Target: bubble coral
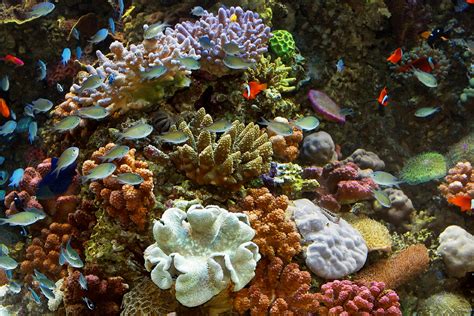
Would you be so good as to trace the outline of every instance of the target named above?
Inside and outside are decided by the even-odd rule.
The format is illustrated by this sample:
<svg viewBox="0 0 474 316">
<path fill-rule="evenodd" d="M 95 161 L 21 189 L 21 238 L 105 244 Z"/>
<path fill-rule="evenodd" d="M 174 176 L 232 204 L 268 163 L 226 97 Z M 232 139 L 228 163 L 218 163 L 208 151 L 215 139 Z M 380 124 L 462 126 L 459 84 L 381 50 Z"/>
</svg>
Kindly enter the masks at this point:
<svg viewBox="0 0 474 316">
<path fill-rule="evenodd" d="M 59 266 L 59 258 L 60 246 L 69 240 L 73 232 L 73 228 L 68 224 L 64 224 L 53 222 L 49 227 L 41 230 L 40 236 L 33 238 L 27 247 L 26 250 L 25 260 L 20 263 L 20 270 L 25 276 L 24 281 L 28 283 L 32 281 L 32 275 L 35 269 L 43 273 L 53 280 L 56 280 L 67 275 L 67 266 Z M 73 242 L 72 246 L 76 249 Z"/>
<path fill-rule="evenodd" d="M 444 179 L 444 182 L 437 187 L 447 200 L 460 196 L 464 197 L 468 197 L 474 200 L 474 174 L 472 166 L 470 162 L 458 162 L 453 168 L 449 169 L 447 175 Z"/>
<path fill-rule="evenodd" d="M 185 306 L 192 307 L 200 305 L 208 301 L 233 283 L 233 291 L 239 291 L 254 277 L 256 264 L 260 257 L 257 245 L 251 241 L 255 234 L 254 230 L 250 226 L 247 215 L 240 213 L 231 213 L 217 206 L 210 206 L 204 207 L 198 204 L 191 206 L 187 212 L 174 208 L 167 209 L 163 214 L 160 221 L 154 221 L 153 234 L 156 242 L 148 247 L 144 253 L 146 270 L 151 271 L 151 280 L 162 289 L 168 289 L 175 285 L 176 295 L 177 300 Z"/>
<path fill-rule="evenodd" d="M 407 248 L 387 259 L 380 260 L 373 264 L 367 267 L 364 267 L 355 277 L 355 281 L 369 284 L 373 281 L 376 281 L 385 283 L 387 287 L 395 289 L 412 280 L 428 269 L 430 261 L 427 248 L 422 244 L 415 244 Z"/>
<path fill-rule="evenodd" d="M 182 122 L 177 129 L 174 125 L 171 130 L 179 130 L 184 132 L 189 138 L 184 145 L 177 147 L 169 156 L 177 169 L 184 172 L 188 178 L 201 185 L 211 184 L 233 190 L 238 190 L 243 183 L 264 173 L 268 170 L 270 159 L 273 153 L 271 144 L 266 133 L 253 123 L 246 125 L 238 121 L 234 121 L 230 130 L 219 136 L 206 130 L 205 127 L 209 126 L 214 122 L 202 107 L 190 123 Z"/>
<path fill-rule="evenodd" d="M 66 310 L 66 314 L 71 315 L 116 315 L 120 314 L 122 298 L 124 294 L 128 289 L 128 285 L 124 283 L 123 277 L 112 277 L 102 278 L 93 274 L 84 274 L 87 284 L 87 290 L 82 289 L 79 282 L 80 271 L 76 270 L 67 276 L 63 284 L 64 300 L 64 305 Z M 83 297 L 87 297 L 94 305 L 94 309 L 92 312 L 83 301 Z"/>
<path fill-rule="evenodd" d="M 387 290 L 383 282 L 372 282 L 366 286 L 358 284 L 348 280 L 336 280 L 322 285 L 320 301 L 321 301 L 320 315 L 377 315 L 398 316 L 402 315 L 400 308 L 399 298 L 396 292 L 392 290 Z"/>
<path fill-rule="evenodd" d="M 309 292 L 311 285 L 311 276 L 309 272 L 300 270 L 298 264 L 294 263 L 285 265 L 280 258 L 275 257 L 271 260 L 263 260 L 257 264 L 256 275 L 250 284 L 250 287 L 243 289 L 236 293 L 234 301 L 234 308 L 239 314 L 243 314 L 248 310 L 252 316 L 263 315 L 305 315 L 316 312 L 319 306 L 316 294 Z"/>
<path fill-rule="evenodd" d="M 148 163 L 135 157 L 136 149 L 132 148 L 123 158 L 112 161 L 117 167 L 112 175 L 104 179 L 92 182 L 89 186 L 90 190 L 96 195 L 96 199 L 101 202 L 104 208 L 110 216 L 118 219 L 122 225 L 127 225 L 132 221 L 140 230 L 144 229 L 147 219 L 147 213 L 154 207 L 155 201 L 155 197 L 153 193 L 153 172 L 148 169 Z M 83 174 L 87 174 L 94 167 L 101 163 L 100 158 L 106 154 L 116 144 L 110 143 L 100 148 L 92 154 L 91 160 L 86 160 L 82 167 Z M 121 184 L 114 176 L 123 173 L 129 173 L 130 171 L 141 176 L 145 180 L 140 184 L 136 186 L 126 184 Z"/>
<path fill-rule="evenodd" d="M 276 30 L 272 32 L 272 36 L 269 41 L 269 45 L 272 51 L 279 57 L 287 59 L 291 58 L 295 55 L 296 51 L 296 45 L 293 37 L 291 33 L 285 30 Z"/>
<path fill-rule="evenodd" d="M 400 173 L 400 179 L 404 182 L 408 184 L 413 185 L 419 184 L 431 181 L 431 180 L 438 179 L 446 175 L 446 160 L 441 154 L 434 152 L 426 152 L 413 157 L 408 160 L 405 164 L 403 168 Z"/>
<path fill-rule="evenodd" d="M 303 139 L 303 132 L 299 129 L 297 127 L 293 127 L 293 134 L 288 136 L 279 135 L 274 132 L 270 130 L 266 130 L 270 138 L 269 139 L 272 144 L 273 151 L 274 157 L 283 162 L 292 162 L 298 157 L 299 153 L 299 146 Z M 288 123 L 288 120 L 281 118 L 275 118 L 275 121 L 281 122 Z"/>
<path fill-rule="evenodd" d="M 244 213 L 248 215 L 252 228 L 255 230 L 256 234 L 253 240 L 259 247 L 260 252 L 262 255 L 272 259 L 276 256 L 280 258 L 285 262 L 289 262 L 297 254 L 301 251 L 300 236 L 296 229 L 295 225 L 285 214 L 288 204 L 288 199 L 285 195 L 274 197 L 267 188 L 261 188 L 248 190 L 247 195 L 241 202 L 240 206 Z"/>
</svg>

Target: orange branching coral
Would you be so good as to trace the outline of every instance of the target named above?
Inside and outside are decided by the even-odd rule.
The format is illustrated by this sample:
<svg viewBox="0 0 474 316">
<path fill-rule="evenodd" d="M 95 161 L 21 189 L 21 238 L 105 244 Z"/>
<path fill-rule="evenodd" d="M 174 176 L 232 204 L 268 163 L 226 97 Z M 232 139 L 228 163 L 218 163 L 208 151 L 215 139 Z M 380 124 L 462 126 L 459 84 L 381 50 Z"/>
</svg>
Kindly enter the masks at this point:
<svg viewBox="0 0 474 316">
<path fill-rule="evenodd" d="M 234 307 L 237 312 L 242 314 L 249 310 L 252 316 L 265 315 L 307 315 L 312 312 L 316 313 L 319 306 L 318 295 L 314 293 L 309 292 L 311 281 L 311 276 L 309 272 L 300 270 L 298 264 L 292 263 L 285 266 L 283 262 L 280 258 L 276 257 L 272 260 L 262 260 L 258 263 L 255 276 L 249 288 L 245 288 L 236 293 L 234 301 Z"/>
<path fill-rule="evenodd" d="M 127 155 L 120 159 L 114 161 L 117 167 L 114 174 L 102 180 L 92 182 L 89 187 L 96 197 L 103 205 L 110 216 L 118 218 L 122 225 L 126 225 L 131 221 L 137 225 L 140 230 L 144 229 L 146 221 L 147 212 L 154 206 L 155 201 L 155 197 L 153 193 L 153 173 L 148 168 L 148 163 L 144 161 L 135 158 L 136 149 L 130 149 Z M 104 156 L 116 144 L 110 143 L 93 153 L 91 159 L 84 162 L 82 169 L 83 174 L 87 174 L 94 167 L 101 163 L 100 157 Z M 144 180 L 141 184 L 136 186 L 119 183 L 115 176 L 122 173 L 129 173 L 131 172 L 140 175 Z"/>
<path fill-rule="evenodd" d="M 391 258 L 379 261 L 372 265 L 362 270 L 356 275 L 355 280 L 367 284 L 374 281 L 385 283 L 386 287 L 389 288 L 395 289 L 413 279 L 424 272 L 428 267 L 430 262 L 428 250 L 423 244 L 417 244 L 408 247 L 392 257 Z"/>
<path fill-rule="evenodd" d="M 298 157 L 299 153 L 299 146 L 303 139 L 303 132 L 299 129 L 297 127 L 293 127 L 293 134 L 289 136 L 285 136 L 279 135 L 274 132 L 270 130 L 267 130 L 268 135 L 270 136 L 269 140 L 271 141 L 273 149 L 274 157 L 278 160 L 285 162 L 292 162 Z"/>
<path fill-rule="evenodd" d="M 474 198 L 474 175 L 473 168 L 470 162 L 458 162 L 453 168 L 449 169 L 448 174 L 445 178 L 443 183 L 438 187 L 441 192 L 445 197 L 447 201 L 451 203 L 457 199 L 466 199 L 467 203 L 467 208 L 470 209 L 470 200 Z"/>
<path fill-rule="evenodd" d="M 300 245 L 301 237 L 297 231 L 294 223 L 286 216 L 285 212 L 288 206 L 288 198 L 283 195 L 276 197 L 271 194 L 267 188 L 260 188 L 258 189 L 250 189 L 247 195 L 241 203 L 242 210 L 249 216 L 252 228 L 257 232 L 253 240 L 259 247 L 260 253 L 272 259 L 277 256 L 287 262 L 302 250 Z"/>
<path fill-rule="evenodd" d="M 53 280 L 57 280 L 67 275 L 66 266 L 61 267 L 59 264 L 59 256 L 61 244 L 65 245 L 69 239 L 73 231 L 72 225 L 66 224 L 62 224 L 54 222 L 47 228 L 42 229 L 39 237 L 34 237 L 26 250 L 26 260 L 21 262 L 20 269 L 25 276 L 24 280 L 28 283 L 32 281 L 32 275 L 35 269 L 43 273 Z M 74 243 L 71 244 L 75 249 Z"/>
</svg>

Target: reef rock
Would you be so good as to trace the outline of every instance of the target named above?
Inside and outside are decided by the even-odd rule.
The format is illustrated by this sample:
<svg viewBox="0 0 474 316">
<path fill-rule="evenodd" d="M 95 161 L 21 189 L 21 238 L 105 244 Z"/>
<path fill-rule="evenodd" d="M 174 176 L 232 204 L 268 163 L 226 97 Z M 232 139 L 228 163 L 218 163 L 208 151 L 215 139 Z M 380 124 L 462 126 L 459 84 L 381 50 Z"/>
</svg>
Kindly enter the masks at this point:
<svg viewBox="0 0 474 316">
<path fill-rule="evenodd" d="M 450 225 L 439 236 L 439 240 L 440 244 L 437 250 L 442 256 L 449 275 L 455 277 L 463 277 L 468 272 L 474 271 L 474 236 L 462 228 L 456 225 Z"/>
<path fill-rule="evenodd" d="M 321 166 L 331 161 L 335 161 L 337 159 L 337 155 L 335 151 L 335 145 L 330 135 L 324 131 L 320 131 L 309 135 L 304 138 L 301 150 L 301 157 L 308 162 L 316 164 Z"/>
</svg>

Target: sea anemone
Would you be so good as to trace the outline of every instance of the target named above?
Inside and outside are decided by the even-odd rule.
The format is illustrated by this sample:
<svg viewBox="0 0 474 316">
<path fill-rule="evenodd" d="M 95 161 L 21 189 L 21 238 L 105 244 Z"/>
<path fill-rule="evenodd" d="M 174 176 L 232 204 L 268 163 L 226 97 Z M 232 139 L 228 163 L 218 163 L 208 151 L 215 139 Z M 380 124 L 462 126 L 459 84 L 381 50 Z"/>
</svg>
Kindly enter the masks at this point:
<svg viewBox="0 0 474 316">
<path fill-rule="evenodd" d="M 400 173 L 400 177 L 402 181 L 408 184 L 413 185 L 424 183 L 432 180 L 441 178 L 445 176 L 447 171 L 447 165 L 446 160 L 444 156 L 438 153 L 434 152 L 427 152 L 418 155 L 409 159 L 405 165 Z"/>
</svg>

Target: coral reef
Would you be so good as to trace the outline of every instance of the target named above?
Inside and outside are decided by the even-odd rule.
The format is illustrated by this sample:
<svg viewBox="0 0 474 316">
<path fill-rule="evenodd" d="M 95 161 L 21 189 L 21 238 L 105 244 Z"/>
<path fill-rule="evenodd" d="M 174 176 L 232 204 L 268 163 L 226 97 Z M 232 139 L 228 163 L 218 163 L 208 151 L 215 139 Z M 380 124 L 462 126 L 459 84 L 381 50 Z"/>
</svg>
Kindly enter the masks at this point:
<svg viewBox="0 0 474 316">
<path fill-rule="evenodd" d="M 359 285 L 348 280 L 341 281 L 337 280 L 332 282 L 326 283 L 321 286 L 321 302 L 320 315 L 380 315 L 401 316 L 399 298 L 396 292 L 392 290 L 387 290 L 384 282 L 371 282 L 368 286 Z"/>
<path fill-rule="evenodd" d="M 454 198 L 459 197 L 466 197 L 474 200 L 474 175 L 471 163 L 469 162 L 458 162 L 453 168 L 449 169 L 447 175 L 444 179 L 444 183 L 440 184 L 438 188 L 443 195 L 448 201 Z"/>
<path fill-rule="evenodd" d="M 441 154 L 434 152 L 427 152 L 418 155 L 409 159 L 405 164 L 403 168 L 400 173 L 400 179 L 408 184 L 414 185 L 427 182 L 432 180 L 441 178 L 446 175 L 446 160 Z"/>
<path fill-rule="evenodd" d="M 395 289 L 412 280 L 424 272 L 428 268 L 430 261 L 427 248 L 422 244 L 416 244 L 407 248 L 387 259 L 381 260 L 367 267 L 364 267 L 355 277 L 355 281 L 369 284 L 373 281 L 383 282 L 389 288 Z"/>
<path fill-rule="evenodd" d="M 301 251 L 300 236 L 297 231 L 294 223 L 286 216 L 285 212 L 288 206 L 288 200 L 286 196 L 280 196 L 276 197 L 271 194 L 267 188 L 261 188 L 248 190 L 247 195 L 241 202 L 240 205 L 244 213 L 248 215 L 251 225 L 255 232 L 254 242 L 258 245 L 260 253 L 264 256 L 272 259 L 276 256 L 282 259 L 283 261 L 288 262 Z"/>
<path fill-rule="evenodd" d="M 461 102 L 466 103 L 472 99 L 474 98 L 474 78 L 470 78 L 469 80 L 469 84 L 463 91 L 460 96 L 460 98 Z"/>
<path fill-rule="evenodd" d="M 234 307 L 239 314 L 243 314 L 248 310 L 252 316 L 261 315 L 303 315 L 316 312 L 319 305 L 317 294 L 309 292 L 311 285 L 311 275 L 306 271 L 301 271 L 299 267 L 296 263 L 285 265 L 280 258 L 276 257 L 271 260 L 262 260 L 258 263 L 256 273 L 248 288 L 244 288 L 235 294 Z"/>
<path fill-rule="evenodd" d="M 200 305 L 208 301 L 233 283 L 233 291 L 239 291 L 254 277 L 256 264 L 260 257 L 257 245 L 251 241 L 255 234 L 249 223 L 246 215 L 241 213 L 230 213 L 226 210 L 215 206 L 192 205 L 187 212 L 174 208 L 167 209 L 163 214 L 160 221 L 154 221 L 153 234 L 156 242 L 148 247 L 144 252 L 145 266 L 151 273 L 151 280 L 162 289 L 169 289 L 175 283 L 176 299 L 185 306 L 192 307 Z"/>
<path fill-rule="evenodd" d="M 337 155 L 335 149 L 335 145 L 330 135 L 323 131 L 313 133 L 304 137 L 302 146 L 301 147 L 301 158 L 309 163 L 318 165 L 319 166 L 323 166 L 328 163 L 337 160 Z"/>
<path fill-rule="evenodd" d="M 440 315 L 444 314 L 449 315 L 470 316 L 472 311 L 471 304 L 463 296 L 455 293 L 445 292 L 441 292 L 433 295 L 429 297 L 422 301 L 417 311 L 417 315 L 423 316 Z"/>
<path fill-rule="evenodd" d="M 296 50 L 296 45 L 293 37 L 291 33 L 285 30 L 276 30 L 272 32 L 272 37 L 269 41 L 270 48 L 277 56 L 282 58 L 287 59 L 294 57 Z"/>
<path fill-rule="evenodd" d="M 290 211 L 298 229 L 303 239 L 302 243 L 306 247 L 305 252 L 306 260 L 306 264 L 311 271 L 320 277 L 327 279 L 334 279 L 341 278 L 357 271 L 362 268 L 366 260 L 368 251 L 367 247 L 361 235 L 343 219 L 329 213 L 305 198 L 293 201 L 294 206 Z"/>
<path fill-rule="evenodd" d="M 179 170 L 185 172 L 186 176 L 198 184 L 203 185 L 210 184 L 234 190 L 238 190 L 243 183 L 264 173 L 268 170 L 268 164 L 273 152 L 271 144 L 268 139 L 268 135 L 252 122 L 246 125 L 238 121 L 234 121 L 230 130 L 217 137 L 215 133 L 210 132 L 204 128 L 213 124 L 212 118 L 201 108 L 189 125 L 185 122 L 181 123 L 177 129 L 184 132 L 189 138 L 183 146 L 179 146 L 169 155 L 172 161 Z M 171 131 L 176 130 L 172 126 Z"/>
<path fill-rule="evenodd" d="M 474 272 L 474 236 L 461 227 L 454 225 L 450 225 L 439 236 L 439 246 L 437 250 L 442 257 L 446 266 L 448 274 L 454 277 L 463 277 L 468 272 Z"/>
<path fill-rule="evenodd" d="M 155 201 L 155 197 L 153 191 L 154 186 L 153 181 L 153 172 L 148 169 L 148 163 L 135 157 L 136 149 L 132 148 L 128 152 L 124 157 L 113 162 L 117 167 L 112 175 L 104 179 L 91 182 L 89 188 L 96 196 L 96 200 L 100 201 L 102 206 L 110 216 L 118 219 L 122 225 L 127 225 L 130 221 L 137 225 L 138 229 L 143 230 L 147 219 L 147 213 L 153 208 Z M 110 143 L 100 148 L 92 154 L 91 160 L 86 160 L 82 167 L 82 173 L 86 174 L 93 168 L 102 162 L 101 157 L 105 155 L 116 144 Z M 135 173 L 141 176 L 144 181 L 140 184 L 136 186 L 120 183 L 116 178 L 116 176 L 123 173 Z"/>
<path fill-rule="evenodd" d="M 384 170 L 385 166 L 384 161 L 379 158 L 378 155 L 372 152 L 360 148 L 355 150 L 352 154 L 345 159 L 344 162 L 352 162 L 359 166 L 359 168 L 364 169 L 371 169 L 374 171 Z"/>
</svg>

